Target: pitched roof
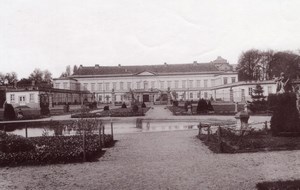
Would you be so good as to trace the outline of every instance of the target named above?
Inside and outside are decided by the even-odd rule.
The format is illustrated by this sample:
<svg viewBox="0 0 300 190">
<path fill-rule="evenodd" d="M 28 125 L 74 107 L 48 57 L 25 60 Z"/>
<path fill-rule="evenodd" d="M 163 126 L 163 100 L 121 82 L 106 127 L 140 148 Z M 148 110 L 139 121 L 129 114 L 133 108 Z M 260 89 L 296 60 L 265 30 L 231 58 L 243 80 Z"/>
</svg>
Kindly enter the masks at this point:
<svg viewBox="0 0 300 190">
<path fill-rule="evenodd" d="M 100 66 L 96 65 L 95 67 L 91 66 L 80 66 L 77 71 L 74 75 L 108 75 L 121 74 L 131 75 L 140 73 L 146 71 L 153 73 L 159 74 L 174 73 L 185 73 L 206 72 L 215 72 L 219 70 L 211 63 L 199 63 L 177 64 L 166 64 L 166 63 L 162 65 L 154 65 L 132 66 Z"/>
</svg>

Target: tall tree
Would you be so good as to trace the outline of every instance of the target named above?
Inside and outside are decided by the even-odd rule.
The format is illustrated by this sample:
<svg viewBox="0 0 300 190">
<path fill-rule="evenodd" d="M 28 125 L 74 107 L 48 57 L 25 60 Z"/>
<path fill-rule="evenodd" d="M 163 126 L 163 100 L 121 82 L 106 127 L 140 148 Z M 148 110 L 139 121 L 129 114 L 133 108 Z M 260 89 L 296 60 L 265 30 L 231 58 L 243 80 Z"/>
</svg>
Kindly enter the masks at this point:
<svg viewBox="0 0 300 190">
<path fill-rule="evenodd" d="M 18 81 L 17 76 L 18 75 L 14 72 L 10 72 L 12 73 L 8 73 L 5 75 L 5 79 L 6 79 L 8 85 L 12 85 L 16 83 Z"/>
<path fill-rule="evenodd" d="M 76 73 L 78 69 L 77 65 L 74 65 L 73 68 L 73 74 L 77 74 Z"/>
<path fill-rule="evenodd" d="M 5 75 L 2 73 L 0 73 L 0 85 L 4 85 L 5 83 Z"/>
<path fill-rule="evenodd" d="M 49 83 L 47 84 L 51 84 L 52 80 L 52 73 L 48 70 L 47 70 L 43 71 L 43 73 L 44 77 L 43 75 L 43 81 Z"/>
<path fill-rule="evenodd" d="M 260 51 L 255 49 L 252 49 L 245 52 L 243 52 L 239 59 L 237 68 L 239 79 L 240 80 L 259 80 L 260 76 L 260 70 L 258 66 L 258 64 L 261 60 L 262 56 Z"/>
<path fill-rule="evenodd" d="M 286 75 L 287 76 L 292 79 L 295 79 L 300 76 L 300 71 L 299 67 L 300 63 L 300 56 L 292 52 L 286 51 L 284 52 L 276 52 L 273 57 L 272 61 L 270 63 L 270 74 L 274 76 L 279 76 L 281 72 L 284 72 Z"/>
<path fill-rule="evenodd" d="M 66 69 L 65 72 L 62 73 L 60 77 L 67 77 L 72 75 L 71 67 L 69 64 L 67 67 L 66 65 Z"/>
<path fill-rule="evenodd" d="M 9 85 L 13 85 L 14 83 L 18 81 L 17 74 L 14 72 L 10 72 L 12 73 L 5 73 L 7 74 L 0 73 L 0 85 L 5 85 L 5 84 Z"/>
<path fill-rule="evenodd" d="M 33 80 L 37 83 L 39 83 L 43 81 L 43 77 L 44 75 L 43 71 L 42 71 L 38 68 L 37 68 L 30 74 L 29 79 L 32 80 Z"/>
</svg>

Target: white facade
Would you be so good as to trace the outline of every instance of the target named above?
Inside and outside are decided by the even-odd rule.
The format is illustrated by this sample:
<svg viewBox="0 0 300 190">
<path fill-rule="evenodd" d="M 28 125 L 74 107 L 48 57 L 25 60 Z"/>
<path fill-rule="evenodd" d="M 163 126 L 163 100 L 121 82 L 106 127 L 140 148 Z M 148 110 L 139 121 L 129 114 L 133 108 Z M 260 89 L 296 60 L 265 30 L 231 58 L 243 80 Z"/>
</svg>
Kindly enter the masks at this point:
<svg viewBox="0 0 300 190">
<path fill-rule="evenodd" d="M 72 76 L 80 85 L 80 90 L 87 90 L 95 94 L 97 101 L 102 102 L 107 101 L 106 97 L 109 96 L 108 101 L 111 101 L 112 91 L 114 91 L 116 99 L 115 101 L 124 101 L 123 96 L 131 90 L 137 90 L 144 91 L 146 93 L 152 89 L 157 89 L 165 93 L 168 89 L 177 93 L 179 100 L 197 100 L 200 98 L 209 98 L 213 95 L 211 89 L 216 86 L 233 83 L 238 81 L 237 73 L 229 72 L 200 73 L 186 73 L 162 75 L 157 75 L 146 71 L 133 76 Z M 55 79 L 53 84 L 57 84 L 54 88 L 63 88 L 64 84 L 66 80 Z M 157 95 L 153 98 L 157 98 Z"/>
<path fill-rule="evenodd" d="M 13 105 L 13 107 L 22 106 L 27 106 L 31 108 L 38 108 L 40 107 L 39 102 L 40 104 L 39 91 L 14 91 L 10 92 L 6 92 L 6 102 Z"/>
</svg>

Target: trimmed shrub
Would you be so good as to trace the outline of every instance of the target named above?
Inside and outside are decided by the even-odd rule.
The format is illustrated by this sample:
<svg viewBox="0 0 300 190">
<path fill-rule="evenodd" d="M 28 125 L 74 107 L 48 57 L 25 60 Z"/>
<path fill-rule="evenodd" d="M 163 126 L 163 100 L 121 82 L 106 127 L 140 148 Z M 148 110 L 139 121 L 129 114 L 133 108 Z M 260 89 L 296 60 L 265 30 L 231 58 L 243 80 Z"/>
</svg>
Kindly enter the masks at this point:
<svg viewBox="0 0 300 190">
<path fill-rule="evenodd" d="M 63 163 L 82 162 L 83 154 L 82 146 L 83 142 L 82 136 L 77 135 L 75 136 L 55 136 L 35 137 L 27 138 L 35 145 L 35 149 L 24 152 L 12 152 L 6 153 L 0 152 L 0 166 L 23 165 L 31 165 L 50 164 Z M 86 135 L 86 157 L 87 161 L 92 161 L 100 155 L 101 151 L 99 141 L 99 135 Z M 104 135 L 104 146 L 109 147 L 113 143 L 111 135 Z"/>
<path fill-rule="evenodd" d="M 127 108 L 126 104 L 124 102 L 122 105 L 122 108 Z"/>
<path fill-rule="evenodd" d="M 88 104 L 89 108 L 92 109 L 96 109 L 97 107 L 97 102 L 95 101 L 93 102 Z"/>
<path fill-rule="evenodd" d="M 10 104 L 5 104 L 4 111 L 4 116 L 3 114 L 4 120 L 12 120 L 16 119 L 16 114 L 14 109 L 12 105 Z"/>
<path fill-rule="evenodd" d="M 138 112 L 139 108 L 138 105 L 133 105 L 132 108 L 133 113 L 134 112 Z"/>
<path fill-rule="evenodd" d="M 105 108 L 102 110 L 107 111 L 109 110 L 109 106 L 107 105 L 103 107 Z"/>
<path fill-rule="evenodd" d="M 201 98 L 198 102 L 197 109 L 197 113 L 199 114 L 203 113 L 207 113 L 208 109 L 208 106 L 206 100 L 202 99 Z"/>
<path fill-rule="evenodd" d="M 142 108 L 146 108 L 146 104 L 143 102 L 141 106 Z"/>
<path fill-rule="evenodd" d="M 207 110 L 210 111 L 214 111 L 214 109 L 211 103 L 211 101 L 208 101 L 207 106 Z"/>
<path fill-rule="evenodd" d="M 178 107 L 178 103 L 179 104 L 177 100 L 174 100 L 173 102 L 173 106 Z"/>
<path fill-rule="evenodd" d="M 295 132 L 299 133 L 300 131 L 300 125 L 299 114 L 296 105 L 296 94 L 294 93 L 286 93 L 282 94 L 270 94 L 268 98 L 268 104 L 271 109 L 273 113 L 271 120 L 271 126 L 272 134 L 276 136 L 278 133 L 283 132 Z"/>
<path fill-rule="evenodd" d="M 16 135 L 11 134 L 7 134 L 3 132 L 0 132 L 0 138 L 3 140 L 2 149 L 1 151 L 6 153 L 21 152 L 29 151 L 34 149 L 35 148 L 32 142 L 24 137 L 23 137 Z"/>
</svg>

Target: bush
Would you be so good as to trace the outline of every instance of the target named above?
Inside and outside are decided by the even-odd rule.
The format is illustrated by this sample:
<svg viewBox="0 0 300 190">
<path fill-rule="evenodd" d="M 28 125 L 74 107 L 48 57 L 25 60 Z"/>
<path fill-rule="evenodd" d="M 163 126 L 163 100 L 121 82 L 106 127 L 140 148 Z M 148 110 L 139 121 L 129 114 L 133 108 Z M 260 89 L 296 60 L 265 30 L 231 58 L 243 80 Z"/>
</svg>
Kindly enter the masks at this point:
<svg viewBox="0 0 300 190">
<path fill-rule="evenodd" d="M 14 109 L 12 105 L 11 104 L 7 104 L 6 102 L 4 109 L 4 114 L 3 116 L 4 120 L 12 120 L 16 119 L 16 114 Z"/>
<path fill-rule="evenodd" d="M 122 105 L 122 108 L 127 108 L 126 104 L 124 102 Z"/>
<path fill-rule="evenodd" d="M 105 108 L 102 110 L 107 111 L 109 110 L 109 106 L 107 105 L 103 107 Z"/>
<path fill-rule="evenodd" d="M 88 105 L 90 109 L 96 109 L 97 107 L 97 102 L 95 101 L 91 103 L 88 104 L 90 105 Z"/>
<path fill-rule="evenodd" d="M 271 126 L 272 134 L 274 135 L 278 135 L 278 133 L 283 132 L 300 132 L 300 125 L 299 114 L 296 105 L 296 94 L 294 93 L 285 93 L 283 94 L 273 94 L 269 95 L 268 100 L 268 104 L 271 109 L 272 109 L 273 113 L 271 120 Z"/>
<path fill-rule="evenodd" d="M 2 147 L 2 151 L 6 153 L 20 152 L 29 151 L 34 149 L 34 146 L 32 142 L 24 137 L 23 137 L 16 135 L 11 134 L 7 134 L 3 132 L 0 132 L 0 137 L 3 141 Z"/>
<path fill-rule="evenodd" d="M 20 152 L 0 153 L 0 166 L 19 165 L 36 165 L 45 164 L 64 163 L 81 162 L 83 157 L 83 151 L 82 146 L 83 142 L 82 140 L 82 136 L 77 135 L 75 136 L 53 136 L 39 137 L 35 137 L 27 138 L 37 147 L 33 150 L 29 150 L 25 152 Z M 98 135 L 86 135 L 86 158 L 89 162 L 93 160 L 99 156 L 101 152 Z M 111 135 L 104 135 L 104 142 L 105 147 L 110 146 L 113 141 Z"/>
<path fill-rule="evenodd" d="M 134 112 L 138 112 L 139 108 L 138 105 L 133 105 L 132 108 L 133 113 Z"/>
<path fill-rule="evenodd" d="M 142 108 L 146 108 L 146 104 L 143 102 L 141 106 Z"/>
<path fill-rule="evenodd" d="M 173 106 L 178 107 L 178 101 L 176 100 L 173 101 Z"/>
<path fill-rule="evenodd" d="M 211 101 L 208 101 L 207 106 L 207 110 L 210 111 L 214 111 L 214 109 L 211 103 Z"/>
<path fill-rule="evenodd" d="M 198 102 L 197 109 L 197 113 L 199 114 L 203 113 L 207 113 L 208 109 L 208 106 L 206 100 L 202 99 L 201 98 Z"/>
</svg>

